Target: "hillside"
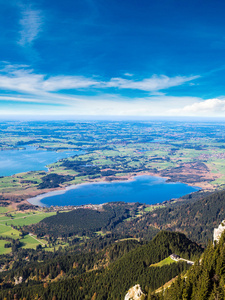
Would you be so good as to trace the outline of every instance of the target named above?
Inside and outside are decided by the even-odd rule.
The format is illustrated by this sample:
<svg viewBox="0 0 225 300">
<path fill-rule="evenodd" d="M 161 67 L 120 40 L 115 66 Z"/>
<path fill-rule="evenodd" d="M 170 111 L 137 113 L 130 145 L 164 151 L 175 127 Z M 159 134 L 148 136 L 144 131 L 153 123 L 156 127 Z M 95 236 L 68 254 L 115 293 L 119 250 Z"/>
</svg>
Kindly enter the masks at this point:
<svg viewBox="0 0 225 300">
<path fill-rule="evenodd" d="M 103 228 L 105 229 L 109 229 L 113 228 L 116 224 L 131 216 L 130 213 L 130 205 L 123 203 L 118 203 L 117 205 L 111 204 L 107 204 L 103 206 L 103 209 L 99 210 L 87 209 L 83 209 L 83 208 L 70 211 L 71 212 L 63 212 L 58 214 L 51 217 L 46 218 L 42 221 L 37 224 L 29 227 L 28 230 L 31 230 L 40 236 L 47 235 L 58 237 L 68 237 L 72 235 L 78 234 L 83 235 L 89 233 L 89 234 L 99 230 Z M 133 208 L 135 211 L 136 207 Z"/>
<path fill-rule="evenodd" d="M 195 261 L 199 259 L 203 251 L 201 247 L 181 233 L 175 232 L 179 230 L 187 233 L 197 241 L 206 244 L 205 240 L 212 237 L 213 230 L 225 216 L 224 212 L 225 202 L 225 191 L 220 191 L 205 197 L 198 194 L 199 199 L 190 202 L 170 204 L 166 206 L 147 207 L 139 203 L 132 204 L 121 202 L 108 204 L 92 209 L 78 209 L 67 212 L 58 212 L 53 216 L 45 218 L 41 222 L 23 227 L 23 232 L 35 232 L 40 240 L 44 237 L 52 247 L 53 253 L 46 252 L 47 247 L 39 247 L 35 250 L 23 249 L 19 245 L 12 253 L 1 257 L 0 265 L 5 269 L 0 274 L 0 299 L 14 300 L 25 299 L 55 300 L 68 299 L 123 300 L 129 289 L 139 283 L 141 288 L 148 299 L 166 300 L 171 299 L 185 299 L 189 300 L 206 299 L 216 299 L 211 296 L 213 292 L 223 294 L 223 271 L 224 267 L 223 256 L 225 252 L 220 245 L 215 248 L 209 246 L 203 256 L 208 258 L 204 266 L 206 270 L 210 265 L 210 271 L 205 275 L 204 271 L 199 263 L 192 268 L 183 261 L 175 262 L 169 256 L 174 253 L 184 259 Z M 176 283 L 167 290 L 165 295 L 151 293 L 179 275 L 181 275 Z M 207 282 L 207 293 L 202 295 L 197 291 L 205 289 L 203 282 Z M 63 241 L 68 244 L 64 249 L 58 245 L 59 241 Z M 157 230 L 167 228 L 168 230 L 160 231 L 156 236 Z M 214 255 L 214 249 L 221 249 Z M 194 274 L 187 270 L 194 269 Z M 187 274 L 190 279 L 184 280 Z"/>
<path fill-rule="evenodd" d="M 218 244 L 214 247 L 212 243 L 209 243 L 207 249 L 205 250 L 199 263 L 195 264 L 187 273 L 185 277 L 181 277 L 179 276 L 175 283 L 162 294 L 156 295 L 149 295 L 148 299 L 167 300 L 167 299 L 174 300 L 184 299 L 189 300 L 210 300 L 214 299 L 221 300 L 225 298 L 225 234 L 223 234 Z"/>
<path fill-rule="evenodd" d="M 71 254 L 47 261 L 42 264 L 27 264 L 25 268 L 17 268 L 17 271 L 9 271 L 7 277 L 2 274 L 2 279 L 5 283 L 1 285 L 0 298 L 11 299 L 11 294 L 17 294 L 17 298 L 33 299 L 34 295 L 38 295 L 42 299 L 52 299 L 55 295 L 56 299 L 91 299 L 96 292 L 97 299 L 123 299 L 128 289 L 137 283 L 144 287 L 145 291 L 150 291 L 160 286 L 182 272 L 190 267 L 185 263 L 174 263 L 160 267 L 150 267 L 150 265 L 158 262 L 175 253 L 187 258 L 198 258 L 202 252 L 201 247 L 187 239 L 182 233 L 160 232 L 153 240 L 145 245 L 138 245 L 137 242 L 129 241 L 121 242 L 117 249 L 117 243 L 98 253 L 92 253 L 82 254 L 75 256 Z M 23 283 L 14 286 L 14 280 L 9 284 L 10 278 L 19 278 L 21 275 Z"/>
<path fill-rule="evenodd" d="M 178 231 L 182 232 L 187 235 L 190 239 L 194 240 L 199 243 L 206 245 L 208 240 L 212 239 L 213 228 L 218 227 L 221 221 L 225 219 L 225 190 L 220 192 L 216 192 L 206 197 L 204 197 L 196 201 L 183 204 L 178 206 L 174 205 L 161 209 L 157 209 L 143 216 L 141 220 L 134 225 L 140 228 L 146 228 L 149 226 L 154 226 L 161 230 L 165 230 Z"/>
</svg>

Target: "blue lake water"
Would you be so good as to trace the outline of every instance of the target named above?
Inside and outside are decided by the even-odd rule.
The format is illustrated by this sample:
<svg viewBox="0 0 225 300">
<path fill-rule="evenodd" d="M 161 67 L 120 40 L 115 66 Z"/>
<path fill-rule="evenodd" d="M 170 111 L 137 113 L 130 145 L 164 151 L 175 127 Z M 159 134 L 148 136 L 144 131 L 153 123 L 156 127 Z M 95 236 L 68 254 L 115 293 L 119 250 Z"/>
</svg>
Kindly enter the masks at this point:
<svg viewBox="0 0 225 300">
<path fill-rule="evenodd" d="M 192 187 L 182 183 L 167 183 L 165 178 L 143 175 L 145 176 L 136 176 L 133 181 L 128 181 L 105 183 L 82 184 L 77 186 L 70 187 L 64 191 L 51 192 L 28 200 L 35 205 L 47 206 L 56 205 L 60 206 L 71 205 L 98 204 L 117 201 L 132 202 L 138 202 L 148 204 L 153 204 L 160 203 L 166 200 L 169 200 L 173 198 L 178 198 L 184 195 L 200 190 L 198 187 Z"/>
<path fill-rule="evenodd" d="M 47 171 L 46 165 L 53 163 L 61 159 L 80 154 L 84 153 L 84 151 L 71 151 L 71 150 L 60 152 L 40 150 L 36 150 L 36 148 L 31 146 L 26 146 L 26 149 L 22 150 L 10 150 L 0 151 L 0 176 L 9 176 L 18 173 L 32 171 L 37 171 L 42 170 Z"/>
</svg>

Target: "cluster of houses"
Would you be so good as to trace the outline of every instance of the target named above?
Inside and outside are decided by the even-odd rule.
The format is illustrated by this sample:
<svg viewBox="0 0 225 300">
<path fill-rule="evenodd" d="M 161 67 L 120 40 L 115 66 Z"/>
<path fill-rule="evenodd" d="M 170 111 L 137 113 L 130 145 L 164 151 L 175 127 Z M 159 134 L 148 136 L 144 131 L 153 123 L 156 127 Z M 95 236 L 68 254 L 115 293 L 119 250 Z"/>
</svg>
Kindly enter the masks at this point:
<svg viewBox="0 0 225 300">
<path fill-rule="evenodd" d="M 194 265 L 194 262 L 192 261 L 181 258 L 180 256 L 175 254 L 171 254 L 170 257 L 172 260 L 177 261 L 185 261 L 187 264 Z"/>
</svg>

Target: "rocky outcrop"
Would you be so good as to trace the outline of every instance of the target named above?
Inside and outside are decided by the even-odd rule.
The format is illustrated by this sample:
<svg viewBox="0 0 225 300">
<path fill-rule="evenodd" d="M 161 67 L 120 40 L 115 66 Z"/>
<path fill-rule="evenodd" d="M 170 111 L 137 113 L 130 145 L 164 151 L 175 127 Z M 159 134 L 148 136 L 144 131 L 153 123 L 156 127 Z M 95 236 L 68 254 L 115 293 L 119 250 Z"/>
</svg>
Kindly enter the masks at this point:
<svg viewBox="0 0 225 300">
<path fill-rule="evenodd" d="M 21 284 L 23 281 L 23 277 L 21 276 L 19 277 L 14 277 L 15 283 L 15 285 Z"/>
<path fill-rule="evenodd" d="M 128 293 L 125 296 L 124 300 L 144 300 L 145 298 L 145 294 L 143 293 L 139 284 L 136 285 L 129 289 Z"/>
<path fill-rule="evenodd" d="M 219 226 L 219 227 L 214 229 L 213 239 L 214 243 L 216 241 L 218 242 L 221 236 L 221 235 L 225 229 L 225 219 Z"/>
</svg>

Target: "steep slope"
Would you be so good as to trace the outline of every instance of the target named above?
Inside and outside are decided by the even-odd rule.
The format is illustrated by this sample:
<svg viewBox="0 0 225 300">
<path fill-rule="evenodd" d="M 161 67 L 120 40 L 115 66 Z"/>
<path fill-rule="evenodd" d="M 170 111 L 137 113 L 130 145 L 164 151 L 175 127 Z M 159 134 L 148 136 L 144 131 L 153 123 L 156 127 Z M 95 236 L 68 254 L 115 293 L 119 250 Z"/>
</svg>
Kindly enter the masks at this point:
<svg viewBox="0 0 225 300">
<path fill-rule="evenodd" d="M 168 232 L 160 232 L 152 241 L 145 245 L 140 246 L 119 257 L 116 261 L 104 267 L 99 265 L 99 269 L 85 270 L 82 274 L 74 276 L 70 271 L 61 275 L 60 280 L 56 282 L 46 284 L 39 280 L 31 281 L 28 283 L 23 283 L 12 288 L 0 292 L 0 298 L 11 299 L 9 295 L 17 294 L 17 298 L 33 299 L 35 294 L 42 299 L 51 299 L 55 296 L 55 299 L 91 299 L 95 294 L 96 299 L 123 299 L 129 288 L 139 283 L 145 292 L 157 288 L 177 275 L 189 268 L 186 263 L 174 263 L 160 267 L 150 267 L 151 264 L 157 263 L 171 254 L 175 253 L 185 258 L 198 258 L 202 252 L 201 247 L 187 239 L 183 234 Z M 88 260 L 93 261 L 97 254 L 94 253 L 89 256 Z M 44 271 L 40 268 L 38 272 L 40 274 Z"/>
<path fill-rule="evenodd" d="M 162 230 L 168 230 L 183 232 L 189 238 L 199 243 L 206 245 L 209 239 L 212 239 L 213 228 L 218 227 L 221 221 L 225 219 L 225 190 L 220 192 L 216 192 L 208 196 L 193 202 L 177 206 L 173 206 L 162 209 L 158 209 L 144 216 L 137 226 L 144 228 L 152 225 Z"/>
<path fill-rule="evenodd" d="M 190 300 L 210 300 L 214 299 L 221 300 L 225 298 L 225 234 L 223 234 L 218 244 L 214 247 L 212 243 L 209 244 L 206 250 L 205 250 L 199 263 L 195 264 L 188 272 L 186 276 L 182 278 L 179 276 L 175 283 L 171 285 L 172 286 L 161 295 L 149 295 L 148 299 L 153 299 L 168 300 L 166 299 L 175 300 L 183 299 Z"/>
</svg>

